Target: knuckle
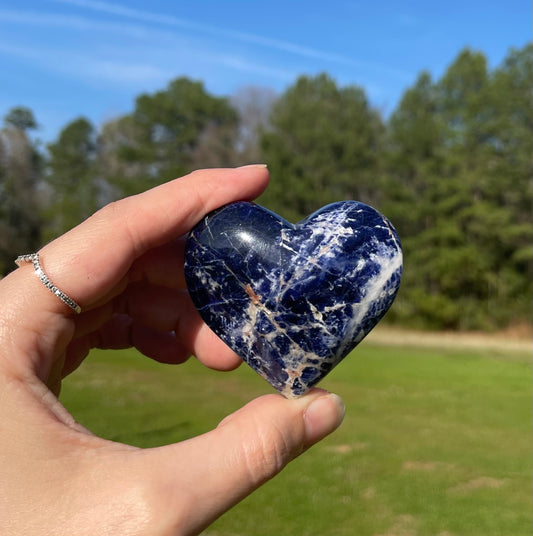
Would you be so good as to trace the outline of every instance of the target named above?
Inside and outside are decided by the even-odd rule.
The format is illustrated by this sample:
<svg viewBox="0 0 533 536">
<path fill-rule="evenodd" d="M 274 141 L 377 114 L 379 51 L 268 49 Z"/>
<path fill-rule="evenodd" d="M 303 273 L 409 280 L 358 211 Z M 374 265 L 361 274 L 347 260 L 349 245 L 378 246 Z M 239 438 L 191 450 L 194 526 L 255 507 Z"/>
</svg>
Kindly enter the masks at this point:
<svg viewBox="0 0 533 536">
<path fill-rule="evenodd" d="M 304 449 L 291 432 L 282 428 L 274 420 L 267 423 L 257 423 L 255 437 L 251 440 L 247 442 L 243 442 L 241 447 L 247 473 L 249 480 L 254 486 L 258 486 L 278 473 L 294 458 Z"/>
</svg>

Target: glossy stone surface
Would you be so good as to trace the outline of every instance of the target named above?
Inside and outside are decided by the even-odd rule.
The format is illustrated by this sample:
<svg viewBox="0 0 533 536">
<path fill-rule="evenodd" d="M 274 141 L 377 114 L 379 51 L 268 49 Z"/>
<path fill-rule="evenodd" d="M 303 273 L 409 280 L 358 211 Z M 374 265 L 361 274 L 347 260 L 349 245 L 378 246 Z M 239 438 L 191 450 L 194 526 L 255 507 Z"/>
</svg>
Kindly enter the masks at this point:
<svg viewBox="0 0 533 536">
<path fill-rule="evenodd" d="M 389 221 L 373 208 L 357 201 L 346 201 L 329 205 L 294 225 L 256 204 L 243 201 L 227 205 L 206 216 L 190 233 L 187 240 L 185 259 L 185 276 L 190 295 L 201 316 L 215 333 L 286 398 L 302 395 L 319 381 L 355 347 L 386 313 L 398 291 L 402 270 L 402 254 L 398 236 Z"/>
</svg>

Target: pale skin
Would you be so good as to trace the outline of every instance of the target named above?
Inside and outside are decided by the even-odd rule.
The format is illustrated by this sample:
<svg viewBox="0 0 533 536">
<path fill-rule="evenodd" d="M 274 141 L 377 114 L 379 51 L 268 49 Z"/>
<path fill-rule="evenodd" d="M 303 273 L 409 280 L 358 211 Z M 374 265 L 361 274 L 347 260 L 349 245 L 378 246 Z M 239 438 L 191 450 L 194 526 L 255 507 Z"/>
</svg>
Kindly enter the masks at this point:
<svg viewBox="0 0 533 536">
<path fill-rule="evenodd" d="M 42 267 L 53 282 L 83 307 L 79 316 L 45 288 L 34 273 L 32 264 L 25 264 L 0 281 L 0 524 L 3 536 L 126 535 L 172 536 L 196 534 L 284 467 L 288 463 L 338 427 L 345 411 L 338 396 L 316 389 L 300 399 L 288 400 L 274 394 L 259 397 L 222 421 L 213 431 L 183 442 L 153 449 L 141 449 L 99 438 L 78 424 L 57 399 L 62 379 L 77 368 L 92 348 L 125 348 L 133 346 L 157 361 L 182 364 L 191 354 L 209 368 L 232 371 L 241 360 L 210 331 L 195 310 L 186 291 L 183 273 L 183 236 L 210 210 L 232 201 L 256 198 L 268 184 L 268 172 L 264 166 L 198 171 L 137 196 L 127 198 L 102 209 L 85 222 L 40 250 Z"/>
</svg>

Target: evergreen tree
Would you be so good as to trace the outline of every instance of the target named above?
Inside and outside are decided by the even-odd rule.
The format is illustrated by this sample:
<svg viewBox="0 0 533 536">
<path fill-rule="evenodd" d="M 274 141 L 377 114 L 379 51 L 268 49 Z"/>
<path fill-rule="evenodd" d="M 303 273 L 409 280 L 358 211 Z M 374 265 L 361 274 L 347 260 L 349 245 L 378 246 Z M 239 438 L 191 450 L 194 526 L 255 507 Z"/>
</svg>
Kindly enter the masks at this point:
<svg viewBox="0 0 533 536">
<path fill-rule="evenodd" d="M 18 255 L 34 251 L 39 248 L 41 241 L 41 226 L 39 194 L 41 171 L 41 159 L 35 145 L 30 138 L 29 131 L 38 127 L 32 112 L 29 108 L 17 107 L 10 110 L 4 118 L 4 126 L 0 131 L 0 275 L 15 268 L 13 261 Z"/>
<path fill-rule="evenodd" d="M 513 52 L 501 69 L 489 74 L 483 54 L 465 50 L 458 55 L 441 80 L 433 85 L 428 75 L 422 75 L 413 88 L 407 91 L 389 123 L 388 180 L 389 199 L 385 209 L 398 228 L 404 247 L 406 266 L 401 297 L 396 310 L 397 315 L 437 327 L 460 328 L 500 328 L 514 319 L 526 317 L 531 288 L 526 272 L 531 256 L 532 229 L 527 220 L 525 206 L 531 204 L 531 172 L 526 165 L 516 165 L 516 161 L 527 162 L 531 155 L 532 123 L 528 121 L 531 77 L 531 54 Z M 507 73 L 513 64 L 513 76 Z"/>
<path fill-rule="evenodd" d="M 77 118 L 62 129 L 56 142 L 49 145 L 48 149 L 50 157 L 48 165 L 49 171 L 46 177 L 51 193 L 48 209 L 48 237 L 51 238 L 67 231 L 91 215 L 98 207 L 98 179 L 96 133 L 92 124 L 86 118 Z"/>
<path fill-rule="evenodd" d="M 203 143 L 211 147 L 210 164 L 216 162 L 222 164 L 228 159 L 227 150 L 233 142 L 237 124 L 237 115 L 226 99 L 208 95 L 202 84 L 183 77 L 170 82 L 167 88 L 152 95 L 145 94 L 138 97 L 132 114 L 123 117 L 104 126 L 101 139 L 104 171 L 122 195 L 133 193 L 185 174 L 201 163 L 198 156 L 199 148 Z M 212 153 L 217 150 L 221 152 L 216 158 Z"/>
<path fill-rule="evenodd" d="M 313 78 L 302 77 L 282 95 L 274 105 L 267 130 L 262 137 L 263 152 L 271 173 L 271 184 L 259 201 L 278 212 L 288 219 L 296 221 L 328 203 L 346 199 L 356 199 L 376 205 L 379 189 L 378 185 L 380 140 L 383 134 L 383 127 L 380 117 L 370 106 L 362 89 L 355 87 L 338 88 L 335 81 L 323 74 Z"/>
<path fill-rule="evenodd" d="M 508 324 L 531 319 L 533 252 L 533 228 L 531 224 L 533 131 L 533 44 L 518 50 L 511 50 L 501 65 L 491 71 L 483 54 L 467 49 L 461 51 L 438 81 L 423 71 L 404 95 L 385 126 L 368 102 L 362 89 L 352 86 L 341 88 L 326 74 L 300 78 L 272 104 L 273 94 L 249 89 L 236 95 L 233 101 L 209 95 L 200 83 L 179 77 L 164 90 L 137 98 L 134 111 L 104 125 L 100 134 L 83 117 L 68 124 L 49 148 L 47 175 L 47 237 L 61 233 L 91 214 L 97 207 L 111 199 L 140 191 L 199 167 L 242 164 L 256 159 L 268 162 L 272 184 L 258 201 L 295 222 L 327 203 L 345 199 L 357 199 L 377 207 L 391 219 L 401 237 L 405 255 L 404 276 L 399 298 L 387 318 L 436 328 L 499 329 Z M 11 268 L 13 259 L 22 252 L 36 250 L 40 246 L 42 230 L 42 158 L 28 133 L 37 126 L 32 111 L 18 106 L 7 112 L 0 134 L 0 273 Z"/>
</svg>

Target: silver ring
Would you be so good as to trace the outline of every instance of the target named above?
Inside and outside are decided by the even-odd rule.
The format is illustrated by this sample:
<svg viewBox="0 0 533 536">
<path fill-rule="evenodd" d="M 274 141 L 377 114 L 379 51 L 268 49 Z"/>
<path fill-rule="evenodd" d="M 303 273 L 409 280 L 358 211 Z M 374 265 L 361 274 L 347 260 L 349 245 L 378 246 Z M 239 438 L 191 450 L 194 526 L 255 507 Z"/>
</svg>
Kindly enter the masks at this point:
<svg viewBox="0 0 533 536">
<path fill-rule="evenodd" d="M 32 253 L 34 254 L 21 255 L 15 260 L 15 264 L 20 267 L 23 263 L 27 263 L 31 262 L 33 265 L 35 273 L 46 288 L 77 313 L 81 313 L 81 307 L 73 300 L 50 281 L 41 266 L 38 253 Z"/>
</svg>

